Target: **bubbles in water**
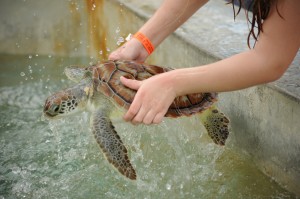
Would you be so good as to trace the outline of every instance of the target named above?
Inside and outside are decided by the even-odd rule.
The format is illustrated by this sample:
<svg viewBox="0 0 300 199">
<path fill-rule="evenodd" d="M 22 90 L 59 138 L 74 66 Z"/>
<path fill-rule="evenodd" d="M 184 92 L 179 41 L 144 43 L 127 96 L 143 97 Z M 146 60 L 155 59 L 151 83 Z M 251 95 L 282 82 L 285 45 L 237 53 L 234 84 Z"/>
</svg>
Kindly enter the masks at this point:
<svg viewBox="0 0 300 199">
<path fill-rule="evenodd" d="M 99 54 L 102 55 L 103 53 L 102 49 L 101 51 L 100 49 Z"/>
<path fill-rule="evenodd" d="M 31 59 L 32 59 L 32 55 L 29 55 L 28 58 Z"/>
<path fill-rule="evenodd" d="M 107 52 L 110 52 L 110 49 L 108 48 L 106 48 Z"/>
<path fill-rule="evenodd" d="M 26 75 L 23 71 L 22 73 L 21 71 L 20 76 L 24 77 Z"/>
<path fill-rule="evenodd" d="M 53 55 L 48 55 L 48 58 L 51 58 L 52 56 Z"/>
</svg>

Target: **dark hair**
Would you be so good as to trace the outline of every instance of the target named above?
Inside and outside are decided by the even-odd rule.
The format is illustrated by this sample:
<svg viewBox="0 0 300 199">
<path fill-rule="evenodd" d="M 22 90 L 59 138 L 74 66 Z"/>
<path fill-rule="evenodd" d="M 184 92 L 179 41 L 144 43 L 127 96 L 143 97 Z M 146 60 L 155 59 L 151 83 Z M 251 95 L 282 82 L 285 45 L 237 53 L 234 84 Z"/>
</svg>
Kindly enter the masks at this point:
<svg viewBox="0 0 300 199">
<path fill-rule="evenodd" d="M 236 16 L 240 13 L 242 7 L 248 10 L 246 16 L 250 24 L 250 28 L 247 40 L 248 47 L 251 48 L 250 45 L 250 39 L 251 35 L 254 38 L 255 42 L 257 41 L 260 33 L 263 32 L 263 21 L 268 17 L 271 7 L 276 1 L 277 0 L 231 0 L 232 6 L 233 6 L 234 18 L 235 20 Z M 252 14 L 252 19 L 250 19 L 248 12 L 249 11 L 250 11 L 254 14 Z M 237 11 L 236 12 L 235 5 L 239 6 Z M 279 12 L 278 11 L 277 4 L 276 6 L 277 11 L 280 16 L 281 16 Z M 255 28 L 257 28 L 257 32 L 255 32 Z"/>
</svg>

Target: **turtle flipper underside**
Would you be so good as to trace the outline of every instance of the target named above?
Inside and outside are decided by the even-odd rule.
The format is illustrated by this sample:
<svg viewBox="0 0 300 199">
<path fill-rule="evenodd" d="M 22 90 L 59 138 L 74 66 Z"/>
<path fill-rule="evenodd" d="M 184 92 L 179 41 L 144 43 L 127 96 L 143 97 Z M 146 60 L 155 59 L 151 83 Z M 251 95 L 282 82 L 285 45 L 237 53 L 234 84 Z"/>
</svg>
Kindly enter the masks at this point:
<svg viewBox="0 0 300 199">
<path fill-rule="evenodd" d="M 136 180 L 136 173 L 130 162 L 127 154 L 127 150 L 122 141 L 120 137 L 115 130 L 107 114 L 103 111 L 95 111 L 93 115 L 91 122 L 91 127 L 96 140 L 107 159 L 119 172 L 128 178 L 132 180 Z"/>
<path fill-rule="evenodd" d="M 201 115 L 200 116 L 201 120 L 207 131 L 209 136 L 214 142 L 215 143 L 222 146 L 225 145 L 226 139 L 228 138 L 229 132 L 229 120 L 225 115 L 225 114 L 219 111 L 216 107 L 213 106 L 207 110 Z"/>
</svg>

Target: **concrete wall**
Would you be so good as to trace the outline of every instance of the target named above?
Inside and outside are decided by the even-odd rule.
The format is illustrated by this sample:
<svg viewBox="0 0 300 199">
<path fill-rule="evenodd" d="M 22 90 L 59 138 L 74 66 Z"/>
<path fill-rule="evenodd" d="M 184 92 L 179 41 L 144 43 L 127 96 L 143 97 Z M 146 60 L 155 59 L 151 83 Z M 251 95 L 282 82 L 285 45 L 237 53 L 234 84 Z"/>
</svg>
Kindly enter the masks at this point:
<svg viewBox="0 0 300 199">
<path fill-rule="evenodd" d="M 42 1 L 30 0 L 22 1 L 0 0 L 0 54 L 40 54 L 66 56 L 90 56 L 97 59 L 106 59 L 109 52 L 118 46 L 117 41 L 120 37 L 124 38 L 130 33 L 135 33 L 138 29 L 159 5 L 161 1 L 139 1 L 135 0 L 105 1 L 64 1 L 56 0 Z M 284 187 L 300 196 L 300 135 L 299 130 L 300 106 L 299 93 L 296 86 L 300 84 L 300 80 L 291 77 L 298 71 L 299 77 L 299 55 L 287 73 L 284 78 L 270 85 L 264 85 L 240 91 L 220 94 L 219 107 L 231 118 L 232 128 L 228 144 L 244 153 L 248 154 L 263 172 L 272 177 Z M 173 35 L 166 40 L 148 60 L 147 62 L 174 67 L 181 67 L 194 66 L 213 62 L 247 49 L 246 42 L 247 27 L 245 19 L 241 17 L 234 24 L 230 6 L 226 7 L 222 1 L 214 0 L 209 3 Z"/>
</svg>

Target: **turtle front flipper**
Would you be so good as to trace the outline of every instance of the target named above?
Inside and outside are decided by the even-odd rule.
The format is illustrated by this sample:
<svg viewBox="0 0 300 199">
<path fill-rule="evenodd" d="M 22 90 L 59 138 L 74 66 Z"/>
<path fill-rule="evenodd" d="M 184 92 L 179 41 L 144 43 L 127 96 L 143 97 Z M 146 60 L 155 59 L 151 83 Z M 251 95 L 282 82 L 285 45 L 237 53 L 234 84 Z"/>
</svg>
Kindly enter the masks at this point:
<svg viewBox="0 0 300 199">
<path fill-rule="evenodd" d="M 115 130 L 108 116 L 106 111 L 99 111 L 94 112 L 91 121 L 91 127 L 96 140 L 106 157 L 109 162 L 122 174 L 128 178 L 134 180 L 136 179 L 136 173 L 130 162 L 127 154 L 127 150 L 123 143 L 121 139 Z"/>
<path fill-rule="evenodd" d="M 84 68 L 79 66 L 69 66 L 65 68 L 64 72 L 65 74 L 68 78 L 69 79 L 77 83 L 79 82 L 86 77 L 90 76 L 91 75 L 91 71 L 89 67 Z"/>
<path fill-rule="evenodd" d="M 223 114 L 225 113 L 220 112 L 216 107 L 212 106 L 212 107 L 208 109 L 200 115 L 200 119 L 207 131 L 209 136 L 216 144 L 224 146 L 227 138 L 228 138 L 229 132 L 229 119 Z"/>
</svg>

